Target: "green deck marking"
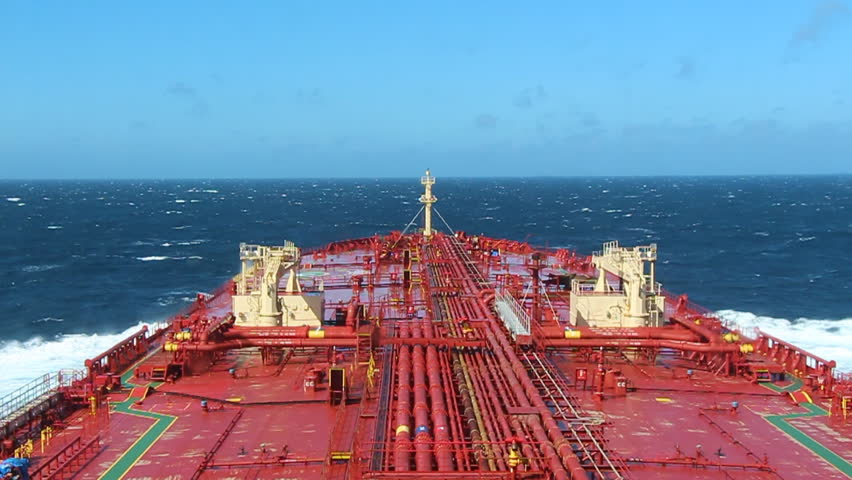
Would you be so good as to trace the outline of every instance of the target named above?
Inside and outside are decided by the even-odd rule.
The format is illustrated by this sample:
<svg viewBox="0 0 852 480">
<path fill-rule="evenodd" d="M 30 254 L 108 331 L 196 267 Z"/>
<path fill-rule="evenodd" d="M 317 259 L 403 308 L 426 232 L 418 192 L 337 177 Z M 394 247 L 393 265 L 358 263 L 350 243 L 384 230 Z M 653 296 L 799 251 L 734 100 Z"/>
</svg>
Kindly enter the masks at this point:
<svg viewBox="0 0 852 480">
<path fill-rule="evenodd" d="M 136 397 L 129 397 L 124 401 L 112 404 L 114 412 L 149 418 L 157 420 L 112 464 L 109 469 L 100 476 L 98 480 L 121 480 L 128 472 L 178 418 L 178 417 L 133 409 L 130 407 L 142 398 Z M 146 385 L 141 385 L 130 382 L 136 367 L 157 353 L 160 349 L 155 349 L 127 369 L 120 377 L 123 388 L 146 387 L 153 389 L 163 384 L 163 382 L 151 382 Z"/>
<path fill-rule="evenodd" d="M 121 480 L 127 473 L 177 419 L 177 417 L 168 415 L 132 409 L 131 406 L 141 398 L 131 397 L 124 401 L 114 404 L 114 412 L 149 418 L 156 420 L 113 464 L 105 473 L 100 476 L 98 480 Z"/>
<path fill-rule="evenodd" d="M 155 349 L 132 365 L 122 374 L 120 378 L 122 385 L 127 388 L 131 388 L 137 386 L 145 386 L 136 384 L 130 382 L 130 377 L 132 379 L 135 368 L 142 363 L 147 360 L 154 355 L 159 352 L 159 349 Z M 156 387 L 152 386 L 156 383 L 158 385 L 162 384 L 162 382 L 154 382 L 148 385 L 154 388 Z"/>
<path fill-rule="evenodd" d="M 802 380 L 797 377 L 793 376 L 793 380 L 791 384 L 784 387 L 780 387 L 772 383 L 761 383 L 761 385 L 774 391 L 779 392 L 791 392 L 799 390 L 803 384 Z"/>
<path fill-rule="evenodd" d="M 799 405 L 803 407 L 809 411 L 806 413 L 798 413 L 782 415 L 769 415 L 764 417 L 767 421 L 819 456 L 846 475 L 852 478 L 852 464 L 818 442 L 786 421 L 789 419 L 808 417 L 825 416 L 828 412 L 815 404 L 806 402 Z"/>
</svg>

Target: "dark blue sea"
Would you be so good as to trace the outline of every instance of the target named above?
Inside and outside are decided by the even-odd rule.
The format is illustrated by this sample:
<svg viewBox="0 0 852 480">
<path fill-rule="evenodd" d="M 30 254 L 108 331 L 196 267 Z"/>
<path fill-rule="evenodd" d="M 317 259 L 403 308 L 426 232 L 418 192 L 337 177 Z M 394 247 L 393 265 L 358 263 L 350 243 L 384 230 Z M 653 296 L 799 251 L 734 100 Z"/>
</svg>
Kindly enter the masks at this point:
<svg viewBox="0 0 852 480">
<path fill-rule="evenodd" d="M 31 377 L 63 367 L 80 367 L 81 360 L 111 345 L 119 335 L 144 323 L 161 321 L 194 299 L 197 292 L 210 292 L 239 270 L 238 243 L 245 242 L 276 244 L 287 238 L 304 247 L 402 229 L 419 209 L 417 200 L 422 188 L 415 179 L 305 180 L 55 181 L 0 181 L 0 311 L 5 311 L 0 349 L 0 394 Z M 759 326 L 852 367 L 852 355 L 847 345 L 852 333 L 852 176 L 711 177 L 438 179 L 436 207 L 451 228 L 590 253 L 604 242 L 618 239 L 623 245 L 658 243 L 659 249 L 658 278 L 668 290 L 680 293 L 746 327 Z"/>
</svg>

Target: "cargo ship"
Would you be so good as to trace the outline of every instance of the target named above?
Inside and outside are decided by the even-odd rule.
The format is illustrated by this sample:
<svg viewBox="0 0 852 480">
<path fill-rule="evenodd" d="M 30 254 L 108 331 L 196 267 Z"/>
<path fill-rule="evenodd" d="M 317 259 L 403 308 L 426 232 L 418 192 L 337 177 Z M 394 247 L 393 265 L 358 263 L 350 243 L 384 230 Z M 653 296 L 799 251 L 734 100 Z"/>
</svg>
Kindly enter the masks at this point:
<svg viewBox="0 0 852 480">
<path fill-rule="evenodd" d="M 657 245 L 623 246 L 613 240 L 591 255 L 452 230 L 435 207 L 434 177 L 426 171 L 420 211 L 403 230 L 306 249 L 284 240 L 280 245 L 239 245 L 240 271 L 213 294 L 204 294 L 163 324 L 146 327 L 75 369 L 47 375 L 0 399 L 0 478 L 43 479 L 572 479 L 831 479 L 852 477 L 852 378 L 836 371 L 836 364 L 761 331 L 740 331 L 680 294 L 669 293 L 658 283 Z"/>
</svg>

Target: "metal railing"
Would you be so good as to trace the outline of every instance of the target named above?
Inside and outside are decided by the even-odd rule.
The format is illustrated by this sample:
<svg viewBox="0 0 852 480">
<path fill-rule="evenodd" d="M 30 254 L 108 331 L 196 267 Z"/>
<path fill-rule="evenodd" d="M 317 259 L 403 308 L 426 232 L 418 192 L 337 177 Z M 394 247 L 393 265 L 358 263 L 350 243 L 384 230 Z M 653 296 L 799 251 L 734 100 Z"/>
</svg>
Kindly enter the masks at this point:
<svg viewBox="0 0 852 480">
<path fill-rule="evenodd" d="M 28 406 L 46 398 L 60 387 L 69 386 L 75 381 L 85 378 L 85 372 L 76 370 L 61 370 L 61 371 L 41 376 L 34 379 L 28 383 L 5 395 L 0 398 L 0 423 L 3 423 L 15 416 L 14 414 Z"/>
<path fill-rule="evenodd" d="M 513 296 L 501 293 L 495 294 L 494 307 L 504 324 L 514 337 L 518 335 L 530 335 L 531 322 L 531 318 L 524 310 Z"/>
<path fill-rule="evenodd" d="M 550 408 L 555 417 L 562 419 L 574 442 L 579 448 L 575 450 L 579 457 L 581 452 L 584 459 L 593 459 L 597 457 L 599 461 L 591 464 L 599 479 L 625 479 L 627 467 L 619 457 L 612 455 L 604 437 L 597 432 L 590 428 L 600 424 L 600 420 L 589 417 L 581 408 L 578 403 L 563 387 L 560 376 L 551 372 L 558 371 L 547 358 L 543 359 L 537 352 L 523 354 L 522 358 L 526 363 L 530 378 L 542 393 L 542 397 L 550 401 Z"/>
<path fill-rule="evenodd" d="M 607 282 L 608 290 L 601 292 L 595 290 L 596 283 L 588 282 L 576 279 L 572 279 L 571 289 L 572 293 L 576 295 L 601 296 L 612 295 L 624 295 L 625 291 L 619 284 Z"/>
</svg>

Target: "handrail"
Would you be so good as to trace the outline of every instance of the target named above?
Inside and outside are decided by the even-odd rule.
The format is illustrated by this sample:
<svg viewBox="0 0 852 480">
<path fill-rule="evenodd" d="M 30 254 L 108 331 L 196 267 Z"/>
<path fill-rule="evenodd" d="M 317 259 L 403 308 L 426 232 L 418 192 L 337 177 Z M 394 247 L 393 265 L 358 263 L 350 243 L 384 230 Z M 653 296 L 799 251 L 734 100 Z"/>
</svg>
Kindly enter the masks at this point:
<svg viewBox="0 0 852 480">
<path fill-rule="evenodd" d="M 63 479 L 67 473 L 73 476 L 82 468 L 83 461 L 89 453 L 94 453 L 100 445 L 100 433 L 83 443 L 83 437 L 77 437 L 61 450 L 48 459 L 41 462 L 39 466 L 31 475 L 31 480 L 42 480 Z"/>
<path fill-rule="evenodd" d="M 70 386 L 72 383 L 85 377 L 84 371 L 66 369 L 53 373 L 45 374 L 36 378 L 24 385 L 0 398 L 0 423 L 3 423 L 13 417 L 15 413 L 37 400 L 41 399 L 47 395 L 58 390 L 59 387 Z"/>
<path fill-rule="evenodd" d="M 514 337 L 518 335 L 530 335 L 531 323 L 531 317 L 524 310 L 513 296 L 501 293 L 495 293 L 494 307 L 504 324 Z"/>
</svg>

